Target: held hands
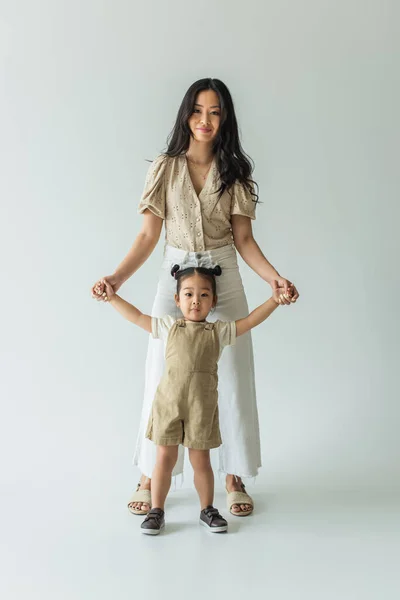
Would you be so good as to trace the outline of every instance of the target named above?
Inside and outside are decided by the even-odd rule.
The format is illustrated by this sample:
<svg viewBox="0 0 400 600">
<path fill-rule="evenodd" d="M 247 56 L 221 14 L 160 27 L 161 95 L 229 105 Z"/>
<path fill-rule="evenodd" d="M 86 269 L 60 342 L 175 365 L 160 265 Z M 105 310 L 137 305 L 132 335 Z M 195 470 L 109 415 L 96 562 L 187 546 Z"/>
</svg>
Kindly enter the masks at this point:
<svg viewBox="0 0 400 600">
<path fill-rule="evenodd" d="M 104 289 L 104 290 L 101 296 L 101 300 L 105 302 L 108 302 L 115 294 L 113 287 L 110 284 L 107 280 L 104 279 L 97 282 L 100 283 L 102 287 L 97 288 L 100 289 Z"/>
<path fill-rule="evenodd" d="M 270 282 L 275 302 L 280 305 L 289 305 L 296 302 L 299 297 L 299 293 L 293 283 L 286 279 L 279 276 L 278 278 Z"/>
<path fill-rule="evenodd" d="M 112 295 L 116 293 L 122 284 L 115 275 L 111 275 L 101 279 L 96 282 L 92 288 L 91 291 L 92 298 L 96 299 L 98 301 L 106 301 Z M 107 290 L 107 285 L 109 288 L 109 293 Z"/>
</svg>

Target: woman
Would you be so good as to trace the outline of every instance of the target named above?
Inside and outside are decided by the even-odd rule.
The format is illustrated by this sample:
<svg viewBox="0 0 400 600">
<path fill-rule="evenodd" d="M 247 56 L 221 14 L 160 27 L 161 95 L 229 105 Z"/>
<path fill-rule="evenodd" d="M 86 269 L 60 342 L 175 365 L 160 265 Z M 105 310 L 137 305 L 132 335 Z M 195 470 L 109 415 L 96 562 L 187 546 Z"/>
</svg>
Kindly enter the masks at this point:
<svg viewBox="0 0 400 600">
<path fill-rule="evenodd" d="M 183 98 L 174 128 L 170 136 L 167 151 L 153 162 L 149 169 L 139 211 L 143 216 L 142 228 L 129 252 L 114 274 L 105 278 L 115 291 L 146 261 L 158 242 L 164 220 L 166 240 L 165 253 L 152 315 L 159 317 L 175 313 L 171 303 L 173 282 L 169 274 L 172 265 L 183 261 L 188 257 L 200 260 L 205 256 L 221 266 L 223 275 L 218 282 L 218 306 L 213 319 L 237 320 L 249 313 L 236 258 L 236 250 L 250 267 L 271 286 L 275 300 L 284 306 L 295 302 L 299 295 L 294 285 L 279 274 L 263 255 L 252 234 L 251 220 L 255 218 L 255 209 L 258 199 L 251 176 L 252 166 L 240 143 L 237 122 L 230 92 L 221 80 L 206 78 L 192 84 Z M 247 516 L 253 511 L 254 502 L 245 489 L 242 478 L 256 476 L 261 465 L 259 431 L 255 389 L 252 342 L 249 332 L 236 345 L 226 349 L 219 363 L 219 399 L 220 421 L 223 445 L 220 449 L 220 471 L 226 474 L 227 503 L 231 513 L 237 516 Z M 139 466 L 142 474 L 139 485 L 128 506 L 134 514 L 146 514 L 151 506 L 151 475 L 155 461 L 154 446 L 144 436 L 152 402 L 164 367 L 164 349 L 161 342 L 150 337 L 146 365 L 145 396 L 134 464 Z M 104 285 L 100 280 L 92 287 L 92 295 L 99 300 L 105 299 Z M 174 474 L 183 473 L 183 450 L 181 446 Z"/>
</svg>

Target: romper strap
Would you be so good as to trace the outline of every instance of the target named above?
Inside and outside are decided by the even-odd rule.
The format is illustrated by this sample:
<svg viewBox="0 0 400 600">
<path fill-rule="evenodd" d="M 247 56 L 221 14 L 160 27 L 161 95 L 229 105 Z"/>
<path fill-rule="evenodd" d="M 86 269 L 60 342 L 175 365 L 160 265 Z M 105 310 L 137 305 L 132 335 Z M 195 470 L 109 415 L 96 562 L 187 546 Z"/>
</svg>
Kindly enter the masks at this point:
<svg viewBox="0 0 400 600">
<path fill-rule="evenodd" d="M 214 326 L 214 323 L 206 323 L 205 328 L 203 329 L 208 330 L 213 330 Z"/>
<path fill-rule="evenodd" d="M 180 327 L 186 327 L 186 324 L 184 319 L 178 319 L 177 321 L 177 325 Z"/>
</svg>

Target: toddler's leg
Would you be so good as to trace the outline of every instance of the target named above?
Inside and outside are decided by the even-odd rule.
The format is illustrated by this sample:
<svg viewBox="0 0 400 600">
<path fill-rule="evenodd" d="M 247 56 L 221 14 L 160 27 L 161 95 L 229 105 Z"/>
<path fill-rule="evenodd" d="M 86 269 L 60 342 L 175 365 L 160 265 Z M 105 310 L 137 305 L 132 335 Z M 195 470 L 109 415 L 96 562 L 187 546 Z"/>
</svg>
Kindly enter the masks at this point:
<svg viewBox="0 0 400 600">
<path fill-rule="evenodd" d="M 214 491 L 214 477 L 210 459 L 210 454 L 209 450 L 201 450 L 189 449 L 189 457 L 194 470 L 194 483 L 199 496 L 201 507 L 200 520 L 200 524 L 204 525 L 211 532 L 223 532 L 227 531 L 228 527 L 227 521 L 220 515 L 218 510 L 213 507 Z"/>
<path fill-rule="evenodd" d="M 179 446 L 157 446 L 157 451 L 156 464 L 152 476 L 152 500 L 153 508 L 159 508 L 163 510 L 165 502 L 171 483 L 172 472 L 177 460 Z"/>
<path fill-rule="evenodd" d="M 210 450 L 203 450 L 189 449 L 189 456 L 194 472 L 194 483 L 199 496 L 201 506 L 201 510 L 213 504 L 214 494 L 214 476 L 210 459 Z"/>
<path fill-rule="evenodd" d="M 155 535 L 159 534 L 165 523 L 164 516 L 164 505 L 171 483 L 172 472 L 177 460 L 178 454 L 178 446 L 157 446 L 156 464 L 152 476 L 152 499 L 153 507 L 148 513 L 141 526 L 142 533 L 146 534 Z"/>
</svg>

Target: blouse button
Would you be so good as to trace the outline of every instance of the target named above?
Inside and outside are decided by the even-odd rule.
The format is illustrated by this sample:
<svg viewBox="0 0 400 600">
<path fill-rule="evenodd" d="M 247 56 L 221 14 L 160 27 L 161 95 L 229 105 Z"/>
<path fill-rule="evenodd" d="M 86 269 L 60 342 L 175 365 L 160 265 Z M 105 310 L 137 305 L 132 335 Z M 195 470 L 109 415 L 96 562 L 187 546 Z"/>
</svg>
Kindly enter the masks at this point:
<svg viewBox="0 0 400 600">
<path fill-rule="evenodd" d="M 200 217 L 197 217 L 196 221 L 199 222 L 200 222 Z"/>
<path fill-rule="evenodd" d="M 199 233 L 198 231 L 197 236 L 200 237 L 201 235 L 200 231 Z"/>
</svg>

